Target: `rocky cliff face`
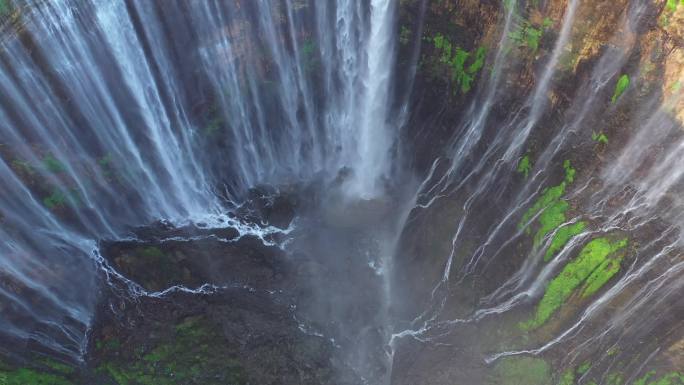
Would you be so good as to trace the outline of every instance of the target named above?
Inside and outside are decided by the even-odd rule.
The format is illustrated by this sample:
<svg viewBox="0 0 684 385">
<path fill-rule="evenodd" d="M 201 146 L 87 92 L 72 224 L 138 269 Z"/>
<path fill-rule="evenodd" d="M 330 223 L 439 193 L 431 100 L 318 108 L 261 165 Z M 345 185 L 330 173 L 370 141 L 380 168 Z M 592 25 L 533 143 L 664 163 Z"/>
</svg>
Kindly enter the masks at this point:
<svg viewBox="0 0 684 385">
<path fill-rule="evenodd" d="M 419 7 L 426 6 L 421 35 L 412 37 L 421 43 L 412 121 L 417 168 L 427 176 L 402 237 L 396 261 L 394 287 L 406 301 L 395 303 L 406 329 L 396 341 L 392 379 L 396 384 L 488 383 L 497 384 L 564 384 L 681 383 L 681 319 L 684 307 L 677 295 L 682 280 L 678 233 L 676 182 L 678 173 L 663 172 L 679 160 L 678 146 L 682 141 L 679 81 L 683 73 L 677 62 L 683 48 L 676 21 L 684 7 L 677 2 L 538 1 L 525 4 L 457 1 L 405 2 L 403 34 L 413 36 Z"/>
<path fill-rule="evenodd" d="M 384 198 L 342 203 L 335 190 L 354 170 L 344 169 L 323 189 L 299 185 L 254 189 L 226 223 L 213 228 L 205 223 L 180 228 L 164 222 L 134 231 L 132 239 L 101 241 L 101 293 L 81 362 L 33 346 L 23 347 L 33 355 L 8 356 L 0 366 L 0 384 L 430 384 L 544 385 L 601 384 L 671 385 L 684 383 L 684 299 L 684 259 L 681 248 L 684 105 L 680 94 L 684 73 L 684 3 L 674 0 L 661 1 L 541 0 L 536 1 L 400 0 L 396 36 L 398 53 L 391 110 L 407 115 L 393 152 L 402 154 L 406 180 L 387 182 L 395 190 Z M 236 40 L 232 60 L 249 55 L 253 72 L 276 78 L 276 64 L 249 50 L 247 21 L 216 32 L 216 40 L 228 35 Z M 302 48 L 307 74 L 317 81 L 312 93 L 321 98 L 323 77 L 309 23 L 289 43 Z M 210 135 L 221 128 L 211 96 L 197 102 L 196 113 Z M 315 9 L 306 1 L 286 2 L 300 20 L 309 20 Z M 231 143 L 210 139 L 212 152 Z M 269 95 L 270 77 L 258 90 Z M 36 176 L 23 168 L 27 180 Z"/>
</svg>

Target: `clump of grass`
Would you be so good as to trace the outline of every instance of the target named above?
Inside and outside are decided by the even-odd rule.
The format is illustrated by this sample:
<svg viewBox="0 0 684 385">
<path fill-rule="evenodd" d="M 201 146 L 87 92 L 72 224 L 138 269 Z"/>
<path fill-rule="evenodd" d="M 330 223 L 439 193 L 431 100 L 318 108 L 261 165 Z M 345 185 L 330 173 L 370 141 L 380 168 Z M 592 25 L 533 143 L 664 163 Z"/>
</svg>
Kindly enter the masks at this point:
<svg viewBox="0 0 684 385">
<path fill-rule="evenodd" d="M 516 28 L 509 33 L 508 37 L 519 47 L 528 49 L 534 54 L 539 48 L 539 44 L 545 30 L 550 27 L 554 22 L 548 17 L 543 20 L 541 25 L 534 25 L 527 20 L 522 20 Z"/>
<path fill-rule="evenodd" d="M 527 178 L 531 169 L 532 165 L 530 159 L 529 154 L 527 154 L 521 158 L 518 164 L 517 168 L 517 172 L 523 174 L 524 177 Z"/>
<path fill-rule="evenodd" d="M 551 383 L 551 366 L 544 360 L 539 358 L 527 357 L 508 357 L 501 360 L 495 368 L 494 375 L 496 376 L 495 383 L 503 385 L 547 385 Z"/>
<path fill-rule="evenodd" d="M 52 210 L 66 206 L 67 200 L 67 196 L 62 190 L 54 189 L 51 194 L 43 199 L 43 203 L 48 209 Z"/>
<path fill-rule="evenodd" d="M 484 66 L 486 55 L 486 47 L 480 47 L 470 52 L 454 45 L 443 35 L 439 33 L 432 38 L 432 42 L 435 48 L 439 53 L 439 62 L 447 66 L 451 75 L 452 80 L 458 85 L 460 90 L 463 94 L 467 93 L 471 90 L 473 81 L 475 77 L 481 70 Z"/>
<path fill-rule="evenodd" d="M 651 370 L 638 380 L 634 382 L 634 385 L 679 385 L 684 384 L 684 373 L 675 371 L 670 372 L 659 377 L 657 377 L 657 373 L 655 370 Z"/>
<path fill-rule="evenodd" d="M 39 371 L 35 369 L 26 367 L 22 368 L 10 368 L 0 362 L 0 385 L 72 385 L 72 382 L 64 377 L 74 372 L 73 369 L 65 365 L 50 361 L 41 362 L 46 366 L 45 371 Z"/>
<path fill-rule="evenodd" d="M 47 155 L 47 156 L 43 158 L 42 162 L 45 169 L 51 172 L 56 173 L 60 173 L 66 170 L 66 168 L 62 162 L 61 162 L 53 156 L 51 155 Z"/>
<path fill-rule="evenodd" d="M 589 361 L 585 361 L 587 362 L 584 362 L 578 367 L 577 372 L 578 374 L 583 375 L 588 372 L 591 367 L 591 363 Z"/>
<path fill-rule="evenodd" d="M 592 140 L 594 140 L 596 142 L 603 144 L 608 144 L 608 137 L 602 132 L 598 132 L 600 133 L 593 132 L 592 135 Z"/>
<path fill-rule="evenodd" d="M 615 87 L 614 93 L 611 99 L 611 103 L 615 103 L 630 85 L 630 79 L 628 75 L 627 74 L 623 74 L 618 80 Z"/>
<path fill-rule="evenodd" d="M 571 369 L 567 369 L 569 370 L 564 371 L 558 383 L 558 385 L 574 385 L 575 383 L 575 374 L 573 370 Z"/>
</svg>

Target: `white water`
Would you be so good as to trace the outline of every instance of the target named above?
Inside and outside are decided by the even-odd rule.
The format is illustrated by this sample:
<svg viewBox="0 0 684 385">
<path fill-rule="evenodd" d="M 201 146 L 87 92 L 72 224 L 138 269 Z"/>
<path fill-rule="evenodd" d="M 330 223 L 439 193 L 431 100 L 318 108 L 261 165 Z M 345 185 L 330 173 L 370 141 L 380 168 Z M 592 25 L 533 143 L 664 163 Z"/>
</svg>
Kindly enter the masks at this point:
<svg viewBox="0 0 684 385">
<path fill-rule="evenodd" d="M 25 40 L 9 37 L 2 41 L 3 59 L 0 63 L 0 155 L 0 193 L 0 265 L 9 284 L 0 285 L 3 308 L 9 309 L 0 320 L 4 333 L 22 340 L 32 338 L 55 350 L 78 356 L 83 350 L 83 326 L 89 323 L 96 297 L 95 275 L 102 262 L 95 240 L 126 237 L 130 228 L 160 219 L 235 227 L 241 236 L 250 234 L 271 245 L 272 234 L 287 234 L 291 229 L 240 223 L 224 214 L 253 186 L 325 179 L 329 183 L 347 166 L 351 171 L 343 183 L 348 199 L 366 199 L 382 197 L 398 166 L 398 131 L 407 111 L 392 111 L 397 1 L 388 0 L 352 0 L 318 1 L 306 8 L 298 0 L 233 2 L 219 1 L 171 2 L 97 0 L 90 2 L 55 0 L 25 11 Z M 592 227 L 572 240 L 545 266 L 541 261 L 551 235 L 492 291 L 484 294 L 475 308 L 461 318 L 448 313 L 454 294 L 467 279 L 483 275 L 508 257 L 509 247 L 526 235 L 521 230 L 510 231 L 535 198 L 550 184 L 557 165 L 580 135 L 589 138 L 596 118 L 615 111 L 598 108 L 634 49 L 633 27 L 644 15 L 646 4 L 636 1 L 625 12 L 613 37 L 557 122 L 546 122 L 561 58 L 571 40 L 580 0 L 571 0 L 556 28 L 559 32 L 540 64 L 534 86 L 519 107 L 495 120 L 497 104 L 504 98 L 507 73 L 515 64 L 507 37 L 517 21 L 515 5 L 503 16 L 498 47 L 490 57 L 491 76 L 483 80 L 441 158 L 436 158 L 412 200 L 417 212 L 426 212 L 449 198 L 459 202 L 462 213 L 449 224 L 450 250 L 439 262 L 443 266 L 407 330 L 381 331 L 389 341 L 388 358 L 392 361 L 399 341 L 410 337 L 425 344 L 440 345 L 464 324 L 475 323 L 529 308 L 541 297 L 548 283 L 590 237 L 615 231 L 640 232 L 655 216 L 682 224 L 681 201 L 676 193 L 683 177 L 684 141 L 676 140 L 654 163 L 647 178 L 640 178 L 644 147 L 658 147 L 676 128 L 665 111 L 651 104 L 638 111 L 640 125 L 613 163 L 600 171 L 601 188 L 594 188 L 594 178 L 577 179 L 567 198 L 581 198 L 586 191 L 594 191 L 591 202 L 582 202 L 583 218 L 592 222 Z M 573 343 L 568 363 L 590 350 L 646 334 L 658 326 L 649 315 L 662 311 L 681 291 L 684 265 L 672 255 L 681 242 L 677 236 L 638 248 L 633 261 L 609 287 L 583 306 L 576 319 L 543 343 L 483 354 L 483 363 L 509 355 L 542 354 L 564 343 Z M 383 278 L 381 319 L 388 321 L 393 291 L 389 279 L 398 240 L 388 235 L 371 267 Z M 538 130 L 552 130 L 552 138 L 538 153 L 530 177 L 507 197 L 517 162 Z M 480 219 L 482 207 L 497 205 L 499 215 L 462 261 L 457 254 L 468 247 L 470 229 Z M 130 290 L 140 295 L 163 296 L 173 291 L 210 292 L 216 287 L 185 288 L 180 286 L 149 294 L 132 282 Z M 609 201 L 629 183 L 640 192 L 614 208 Z M 410 228 L 413 217 L 403 210 L 397 225 Z M 588 327 L 601 316 L 605 327 Z M 623 304 L 617 312 L 610 309 L 619 300 Z"/>
<path fill-rule="evenodd" d="M 290 0 L 237 2 L 219 1 L 168 2 L 104 0 L 84 1 L 56 0 L 21 4 L 22 33 L 6 32 L 0 44 L 4 59 L 0 62 L 0 154 L 0 193 L 0 262 L 9 285 L 0 285 L 3 306 L 11 309 L 0 321 L 4 334 L 21 339 L 31 338 L 65 353 L 81 354 L 83 330 L 62 330 L 65 317 L 84 327 L 89 324 L 96 298 L 97 240 L 125 238 L 131 228 L 162 219 L 177 223 L 224 218 L 213 225 L 230 226 L 259 237 L 282 230 L 236 223 L 223 215 L 242 200 L 248 189 L 258 185 L 311 181 L 321 176 L 330 183 L 344 167 L 351 169 L 347 191 L 350 200 L 382 196 L 394 162 L 392 152 L 398 129 L 389 125 L 394 55 L 395 3 L 390 0 L 345 0 L 305 3 Z M 67 334 L 69 347 L 51 338 Z"/>
<path fill-rule="evenodd" d="M 510 271 L 506 280 L 490 285 L 471 309 L 458 302 L 459 292 L 472 293 L 471 286 L 484 281 L 499 264 L 510 266 L 511 253 L 525 252 L 514 247 L 529 236 L 516 226 L 525 211 L 545 188 L 556 184 L 553 174 L 562 174 L 561 164 L 564 159 L 577 159 L 575 151 L 583 146 L 591 147 L 591 133 L 602 129 L 620 105 L 607 104 L 618 76 L 626 71 L 625 65 L 636 46 L 635 34 L 638 26 L 648 15 L 648 2 L 632 2 L 623 12 L 608 44 L 583 78 L 561 114 L 552 121 L 545 118 L 552 103 L 548 96 L 556 92 L 555 78 L 562 74 L 561 56 L 571 48 L 571 40 L 578 30 L 573 28 L 581 1 L 569 1 L 556 29 L 555 42 L 540 57 L 544 66 L 537 67 L 535 82 L 519 110 L 508 111 L 494 123 L 496 105 L 505 99 L 506 85 L 500 79 L 516 75 L 505 72 L 515 64 L 514 54 L 505 40 L 511 27 L 504 17 L 500 26 L 504 36 L 495 55 L 492 74 L 460 122 L 449 151 L 443 156 L 451 161 L 442 175 L 435 175 L 435 169 L 445 161 L 438 157 L 421 185 L 413 216 L 416 221 L 457 205 L 460 209 L 444 230 L 433 226 L 430 230 L 451 234 L 450 252 L 440 257 L 443 269 L 430 277 L 433 283 L 423 296 L 408 327 L 396 330 L 392 338 L 393 346 L 403 339 L 414 339 L 419 346 L 455 345 L 454 349 L 470 350 L 488 364 L 510 355 L 540 355 L 555 349 L 568 354 L 562 364 L 571 367 L 615 344 L 626 350 L 653 336 L 663 324 L 659 320 L 677 316 L 683 302 L 675 297 L 683 281 L 682 262 L 674 248 L 681 243 L 677 228 L 681 224 L 682 140 L 676 123 L 657 99 L 628 114 L 631 120 L 618 135 L 630 138 L 616 155 L 597 155 L 599 177 L 580 177 L 569 189 L 565 198 L 578 206 L 578 212 L 568 217 L 569 223 L 583 219 L 591 223 L 586 231 L 573 238 L 547 264 L 541 260 L 555 233 L 549 234 L 537 250 L 530 250 L 526 258 Z M 650 232 L 649 227 L 659 218 L 665 218 L 673 225 L 657 240 L 636 249 L 623 264 L 621 274 L 609 283 L 606 289 L 579 306 L 576 318 L 572 318 L 550 337 L 545 329 L 542 341 L 523 343 L 506 352 L 499 345 L 462 346 L 457 336 L 472 330 L 467 325 L 483 322 L 483 334 L 504 329 L 516 334 L 516 323 L 532 315 L 548 284 L 590 239 L 607 234 L 631 234 L 638 237 Z M 515 172 L 518 160 L 532 148 L 534 165 L 528 178 L 514 190 L 503 188 L 524 178 Z M 637 195 L 617 204 L 626 186 L 634 188 Z M 484 219 L 487 207 L 496 207 L 496 219 Z M 471 226 L 486 226 L 483 235 L 470 232 Z M 415 366 L 429 367 L 435 364 L 427 360 Z M 632 70 L 629 74 L 635 83 L 640 74 Z M 436 264 L 436 256 L 420 256 Z M 409 233 L 423 230 L 413 227 L 409 223 Z M 455 358 L 444 365 L 458 365 Z M 611 138 L 608 147 L 619 145 Z M 668 143 L 668 135 L 679 138 Z M 583 200 L 588 195 L 593 196 L 588 203 Z M 634 375 L 642 368 L 632 368 Z M 489 330 L 498 319 L 501 323 Z"/>
</svg>

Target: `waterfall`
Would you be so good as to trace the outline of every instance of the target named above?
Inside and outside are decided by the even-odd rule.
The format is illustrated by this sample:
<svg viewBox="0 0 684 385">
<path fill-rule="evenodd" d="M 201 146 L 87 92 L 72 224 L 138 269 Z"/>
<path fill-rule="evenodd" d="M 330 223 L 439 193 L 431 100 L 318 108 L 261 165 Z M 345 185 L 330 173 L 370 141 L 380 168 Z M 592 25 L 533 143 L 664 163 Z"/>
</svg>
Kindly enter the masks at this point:
<svg viewBox="0 0 684 385">
<path fill-rule="evenodd" d="M 173 321 L 193 316 L 173 310 L 175 294 L 187 295 L 184 301 L 211 299 L 191 311 L 212 312 L 216 303 L 254 295 L 226 312 L 264 306 L 244 331 L 217 315 L 223 334 L 269 334 L 283 325 L 284 355 L 311 371 L 349 384 L 484 383 L 506 377 L 506 364 L 544 361 L 547 385 L 569 370 L 572 383 L 638 383 L 647 366 L 668 367 L 682 351 L 684 213 L 684 143 L 682 105 L 682 2 L 634 0 L 617 3 L 573 0 L 470 2 L 415 0 L 88 0 L 0 0 L 0 314 L 0 385 L 5 371 L 4 357 L 39 351 L 88 367 L 94 338 L 102 337 L 98 316 L 111 310 L 114 318 L 131 316 L 123 302 L 156 300 Z M 168 263 L 178 270 L 146 280 L 128 271 Z M 154 245 L 149 261 L 137 254 L 125 248 Z M 269 336 L 249 346 L 231 335 L 246 350 L 275 341 Z M 143 374 L 155 373 L 162 365 L 135 366 Z M 189 263 L 197 246 L 207 253 Z M 223 289 L 239 289 L 217 300 Z M 529 370 L 514 367 L 514 377 Z"/>
<path fill-rule="evenodd" d="M 339 0 L 302 6 L 302 1 L 283 0 L 166 2 L 107 0 L 85 2 L 59 0 L 44 2 L 16 2 L 21 23 L 7 24 L 0 47 L 0 94 L 3 101 L 0 111 L 0 174 L 3 180 L 0 199 L 0 250 L 4 284 L 0 286 L 0 296 L 8 310 L 0 320 L 4 334 L 21 339 L 31 339 L 68 354 L 80 354 L 96 300 L 97 240 L 125 238 L 131 228 L 159 221 L 220 224 L 231 207 L 238 205 L 251 187 L 311 181 L 322 175 L 331 183 L 345 169 L 352 170 L 346 191 L 351 199 L 375 197 L 382 193 L 393 162 L 391 151 L 399 129 L 389 126 L 395 16 L 394 1 Z"/>
<path fill-rule="evenodd" d="M 664 328 L 663 336 L 682 324 L 671 319 L 681 312 L 683 302 L 675 297 L 682 286 L 681 228 L 682 139 L 680 119 L 675 119 L 681 96 L 678 86 L 668 97 L 648 93 L 647 64 L 634 70 L 634 54 L 644 47 L 639 38 L 654 11 L 648 2 L 634 1 L 619 12 L 601 50 L 584 63 L 581 74 L 568 74 L 567 59 L 583 38 L 581 24 L 591 5 L 572 0 L 563 3 L 562 13 L 552 6 L 506 1 L 499 21 L 495 52 L 488 55 L 492 70 L 466 105 L 461 116 L 449 117 L 457 123 L 443 154 L 437 155 L 419 187 L 404 236 L 419 238 L 405 243 L 406 251 L 397 256 L 407 272 L 395 278 L 397 288 L 418 271 L 427 283 L 412 286 L 401 293 L 415 298 L 391 338 L 391 346 L 402 346 L 409 352 L 395 359 L 394 368 L 425 347 L 454 346 L 451 356 L 437 354 L 410 364 L 417 367 L 456 366 L 475 355 L 493 367 L 504 358 L 541 357 L 551 361 L 556 353 L 561 367 L 571 369 L 598 356 L 591 375 L 610 379 L 620 369 L 633 380 L 661 349 L 661 344 L 638 345 Z M 559 299 L 547 296 L 550 290 L 557 289 L 577 258 L 592 240 L 629 237 L 629 250 L 619 255 L 622 264 L 598 292 Z M 526 11 L 554 12 L 555 33 L 547 37 L 544 53 L 513 45 L 518 33 L 529 28 Z M 560 200 L 577 211 L 567 216 L 562 210 L 558 224 L 547 230 L 545 211 L 554 204 L 542 201 L 554 185 L 563 190 Z M 524 322 L 547 301 L 562 301 L 544 326 L 529 327 Z M 402 377 L 414 375 L 427 383 L 445 378 L 460 379 L 457 368 L 439 376 L 409 369 L 392 377 L 399 384 L 409 383 Z M 639 82 L 630 97 L 615 98 L 620 77 Z M 552 251 L 561 232 L 576 225 L 580 229 Z M 616 138 L 596 146 L 597 132 L 610 129 Z M 534 62 L 534 82 L 517 84 Z M 640 368 L 625 367 L 619 360 L 644 359 Z M 575 178 L 574 161 L 588 170 L 578 183 Z M 545 205 L 528 220 L 524 216 L 538 203 Z M 620 358 L 606 357 L 605 351 L 619 347 Z M 522 341 L 512 339 L 502 343 L 508 334 L 524 336 Z M 519 166 L 532 158 L 535 165 L 528 170 Z M 566 168 L 566 180 L 557 175 L 562 166 Z M 436 246 L 433 231 L 444 236 Z M 496 341 L 480 342 L 494 332 Z"/>
</svg>

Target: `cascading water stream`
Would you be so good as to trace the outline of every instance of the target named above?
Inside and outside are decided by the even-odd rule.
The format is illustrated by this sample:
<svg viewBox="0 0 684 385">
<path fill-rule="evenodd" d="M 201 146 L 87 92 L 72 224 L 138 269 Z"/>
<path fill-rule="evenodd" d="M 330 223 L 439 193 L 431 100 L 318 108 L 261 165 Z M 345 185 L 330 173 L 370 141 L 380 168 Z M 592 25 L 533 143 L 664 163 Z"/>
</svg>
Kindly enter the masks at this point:
<svg viewBox="0 0 684 385">
<path fill-rule="evenodd" d="M 335 384 L 559 384 L 561 369 L 576 377 L 562 385 L 635 383 L 651 364 L 677 366 L 684 304 L 679 297 L 684 284 L 682 190 L 684 151 L 680 64 L 663 53 L 682 49 L 669 22 L 684 17 L 684 7 L 639 0 L 622 2 L 618 11 L 600 1 L 484 2 L 361 0 L 143 1 L 139 0 L 43 1 L 11 0 L 0 43 L 0 212 L 0 352 L 4 357 L 45 350 L 86 366 L 94 344 L 85 337 L 111 334 L 106 313 L 147 333 L 144 316 L 131 321 L 127 300 L 185 322 L 203 311 L 219 318 L 222 341 L 237 341 L 235 353 L 258 347 L 241 358 L 278 362 L 278 353 L 261 358 L 263 346 L 292 353 L 284 360 L 306 364 L 286 374 L 301 378 L 336 368 Z M 505 372 L 506 364 L 550 361 L 558 372 L 537 383 L 514 379 L 526 369 Z M 161 363 L 128 367 L 138 371 L 160 369 Z M 141 344 L 150 353 L 156 332 Z M 0 385 L 6 372 L 0 356 Z M 107 352 L 96 348 L 97 362 Z M 170 335 L 181 336 L 176 322 Z"/>
<path fill-rule="evenodd" d="M 241 225 L 221 216 L 240 202 L 251 187 L 312 180 L 322 173 L 330 183 L 345 167 L 353 170 L 346 189 L 349 200 L 382 196 L 393 160 L 391 151 L 396 135 L 388 125 L 392 71 L 394 6 L 390 0 L 321 2 L 304 11 L 294 1 L 200 2 L 95 1 L 86 3 L 59 0 L 39 3 L 17 2 L 22 23 L 8 26 L 2 41 L 0 88 L 2 98 L 0 136 L 0 173 L 3 179 L 0 207 L 2 263 L 6 285 L 0 287 L 3 303 L 13 310 L 1 319 L 4 335 L 21 340 L 31 338 L 60 351 L 81 354 L 84 330 L 65 330 L 64 319 L 73 319 L 77 325 L 88 325 L 96 298 L 97 240 L 123 238 L 131 228 L 162 220 L 178 223 L 192 222 L 220 226 Z M 73 343 L 69 346 L 58 340 L 66 335 Z M 22 287 L 23 295 L 11 291 L 12 285 Z"/>
</svg>

